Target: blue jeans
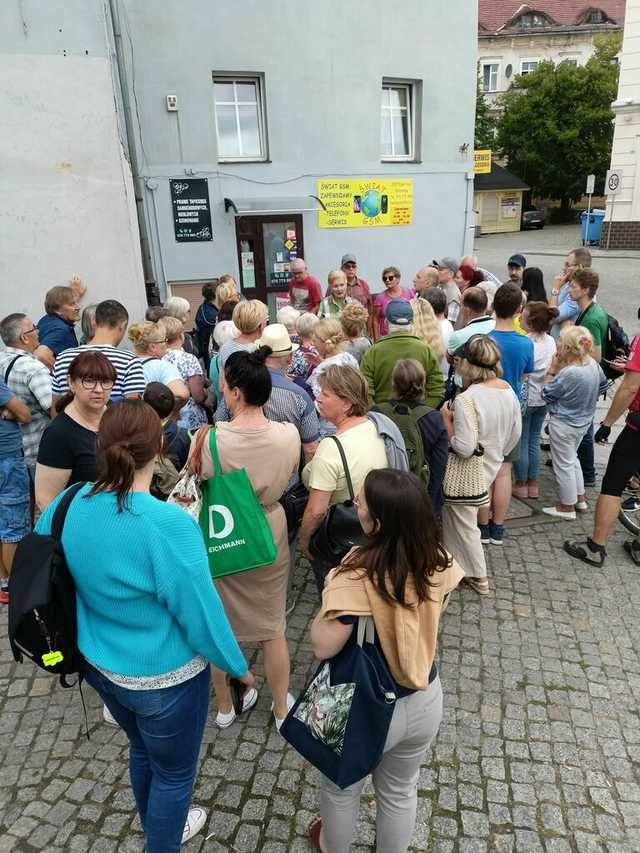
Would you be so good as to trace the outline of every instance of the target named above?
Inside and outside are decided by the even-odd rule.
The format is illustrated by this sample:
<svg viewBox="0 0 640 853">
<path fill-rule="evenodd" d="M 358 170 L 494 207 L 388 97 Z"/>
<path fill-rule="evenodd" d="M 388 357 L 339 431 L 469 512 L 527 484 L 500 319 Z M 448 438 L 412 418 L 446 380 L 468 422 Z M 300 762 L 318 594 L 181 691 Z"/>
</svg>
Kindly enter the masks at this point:
<svg viewBox="0 0 640 853">
<path fill-rule="evenodd" d="M 210 667 L 206 667 L 200 674 L 174 687 L 150 690 L 131 690 L 115 684 L 86 662 L 86 680 L 97 692 L 129 739 L 130 779 L 142 826 L 146 836 L 146 853 L 178 853 L 190 803 L 204 727 L 207 717 L 210 689 Z"/>
<path fill-rule="evenodd" d="M 547 406 L 528 407 L 522 419 L 522 431 L 519 460 L 514 464 L 515 480 L 520 481 L 537 480 L 539 472 L 540 448 L 540 438 L 542 427 L 547 410 Z"/>
<path fill-rule="evenodd" d="M 592 422 L 588 430 L 584 436 L 578 448 L 578 457 L 585 482 L 593 483 L 596 479 L 594 452 L 594 427 Z"/>
</svg>

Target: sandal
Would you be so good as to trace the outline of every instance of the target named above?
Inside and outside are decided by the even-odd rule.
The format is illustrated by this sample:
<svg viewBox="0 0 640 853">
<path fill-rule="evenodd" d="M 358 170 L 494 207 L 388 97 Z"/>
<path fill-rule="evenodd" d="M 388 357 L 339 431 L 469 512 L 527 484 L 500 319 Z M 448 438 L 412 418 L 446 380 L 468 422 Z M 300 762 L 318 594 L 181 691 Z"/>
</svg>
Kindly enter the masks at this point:
<svg viewBox="0 0 640 853">
<path fill-rule="evenodd" d="M 489 585 L 488 578 L 465 577 L 464 580 L 478 595 L 487 595 L 489 592 Z"/>
<path fill-rule="evenodd" d="M 624 550 L 628 553 L 635 565 L 640 566 L 640 543 L 636 540 L 628 540 L 623 543 Z"/>
<path fill-rule="evenodd" d="M 308 836 L 313 848 L 321 853 L 323 853 L 320 843 L 320 836 L 322 828 L 322 819 L 319 815 L 309 824 L 308 831 Z"/>
<path fill-rule="evenodd" d="M 577 541 L 565 541 L 563 547 L 566 553 L 575 558 L 580 560 L 585 563 L 600 568 L 603 566 L 607 553 L 606 548 L 593 542 L 589 536 L 585 542 Z"/>
</svg>

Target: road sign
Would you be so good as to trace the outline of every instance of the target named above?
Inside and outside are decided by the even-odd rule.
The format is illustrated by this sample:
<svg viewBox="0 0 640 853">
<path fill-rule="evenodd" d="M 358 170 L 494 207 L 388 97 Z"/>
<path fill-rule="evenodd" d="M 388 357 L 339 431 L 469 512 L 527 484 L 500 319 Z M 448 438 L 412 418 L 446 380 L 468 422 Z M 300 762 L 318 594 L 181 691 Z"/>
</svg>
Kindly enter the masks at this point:
<svg viewBox="0 0 640 853">
<path fill-rule="evenodd" d="M 474 150 L 474 174 L 490 174 L 492 161 L 491 156 L 492 153 L 490 149 L 486 149 L 482 150 Z"/>
<path fill-rule="evenodd" d="M 594 193 L 595 185 L 595 176 L 596 175 L 592 174 L 587 176 L 587 180 L 586 191 L 585 195 L 590 195 Z"/>
<path fill-rule="evenodd" d="M 607 172 L 605 183 L 605 192 L 607 196 L 614 196 L 620 193 L 622 186 L 623 173 L 621 169 L 612 169 Z"/>
</svg>

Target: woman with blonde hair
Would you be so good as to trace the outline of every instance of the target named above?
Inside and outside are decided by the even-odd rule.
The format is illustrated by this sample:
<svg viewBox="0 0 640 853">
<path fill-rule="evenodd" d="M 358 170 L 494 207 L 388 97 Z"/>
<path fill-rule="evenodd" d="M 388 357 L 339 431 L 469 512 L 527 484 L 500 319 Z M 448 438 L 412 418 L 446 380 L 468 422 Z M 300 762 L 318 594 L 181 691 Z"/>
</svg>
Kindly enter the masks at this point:
<svg viewBox="0 0 640 853">
<path fill-rule="evenodd" d="M 225 302 L 231 301 L 238 302 L 240 297 L 239 296 L 236 283 L 232 276 L 225 274 L 218 279 L 214 300 L 214 305 L 220 310 Z"/>
<path fill-rule="evenodd" d="M 457 382 L 464 390 L 443 406 L 441 410 L 449 437 L 449 444 L 452 452 L 463 458 L 470 458 L 482 445 L 485 488 L 489 491 L 505 458 L 517 445 L 521 432 L 520 405 L 510 385 L 501 378 L 502 370 L 498 346 L 488 335 L 477 334 L 473 336 L 455 352 Z M 446 503 L 446 495 L 443 516 L 443 539 L 445 546 L 465 570 L 467 583 L 481 596 L 489 592 L 486 563 L 477 522 L 478 506 L 459 503 Z"/>
<path fill-rule="evenodd" d="M 207 398 L 207 389 L 203 370 L 198 359 L 191 353 L 186 352 L 183 348 L 185 337 L 184 326 L 179 319 L 169 316 L 162 320 L 167 336 L 167 351 L 162 359 L 175 366 L 179 373 L 181 378 L 188 388 L 191 396 L 179 412 L 178 426 L 190 430 L 195 430 L 208 422 L 207 414 L 204 405 Z"/>
<path fill-rule="evenodd" d="M 436 357 L 441 361 L 445 354 L 445 346 L 442 335 L 440 325 L 430 302 L 421 297 L 417 297 L 411 301 L 414 314 L 413 325 L 413 334 L 427 344 Z"/>
<path fill-rule="evenodd" d="M 570 520 L 576 520 L 576 510 L 584 513 L 588 508 L 584 492 L 584 480 L 577 453 L 579 445 L 593 421 L 598 396 L 607 388 L 607 381 L 602 370 L 591 354 L 593 350 L 593 340 L 589 330 L 581 326 L 571 326 L 561 330 L 556 353 L 543 380 L 542 395 L 549 408 L 549 434 L 554 475 L 558 486 L 559 500 L 554 506 L 543 508 L 543 512 L 554 517 Z"/>
<path fill-rule="evenodd" d="M 313 343 L 320 357 L 320 361 L 309 375 L 307 380 L 316 399 L 319 395 L 321 390 L 319 380 L 323 372 L 331 365 L 348 366 L 358 370 L 358 363 L 354 356 L 341 350 L 341 346 L 345 338 L 340 322 L 335 319 L 325 319 L 319 321 L 314 328 L 312 337 Z"/>
<path fill-rule="evenodd" d="M 346 305 L 340 314 L 339 319 L 345 339 L 340 346 L 342 351 L 351 353 L 359 364 L 366 350 L 372 346 L 372 342 L 365 334 L 369 320 L 369 315 L 365 307 L 358 301 L 354 299 L 350 304 Z"/>
<path fill-rule="evenodd" d="M 257 348 L 256 342 L 267 324 L 269 318 L 267 306 L 259 300 L 254 299 L 242 302 L 238 302 L 233 310 L 232 321 L 239 332 L 238 336 L 228 341 L 220 348 L 218 358 L 218 370 L 222 376 L 226 361 L 233 352 L 246 351 L 250 352 Z"/>
<path fill-rule="evenodd" d="M 346 306 L 354 302 L 352 298 L 347 296 L 347 278 L 345 273 L 340 269 L 329 272 L 327 281 L 328 283 L 326 297 L 322 300 L 318 309 L 317 314 L 320 319 L 333 318 L 337 319 Z"/>
<path fill-rule="evenodd" d="M 168 347 L 167 331 L 164 318 L 157 322 L 145 321 L 131 326 L 128 331 L 128 336 L 141 363 L 146 384 L 153 382 L 159 382 L 170 388 L 176 399 L 176 407 L 183 407 L 189 399 L 190 393 L 187 385 L 183 382 L 179 372 L 175 366 L 164 360 Z"/>
</svg>

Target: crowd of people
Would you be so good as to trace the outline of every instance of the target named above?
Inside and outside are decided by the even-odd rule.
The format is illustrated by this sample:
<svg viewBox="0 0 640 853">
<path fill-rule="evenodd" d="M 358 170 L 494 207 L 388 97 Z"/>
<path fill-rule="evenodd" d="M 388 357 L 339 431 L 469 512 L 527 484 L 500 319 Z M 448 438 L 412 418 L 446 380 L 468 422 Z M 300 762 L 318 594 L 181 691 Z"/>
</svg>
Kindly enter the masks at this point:
<svg viewBox="0 0 640 853">
<path fill-rule="evenodd" d="M 637 468 L 640 430 L 640 338 L 612 358 L 607 346 L 610 318 L 597 300 L 599 279 L 586 248 L 572 250 L 547 295 L 542 272 L 513 254 L 501 286 L 479 268 L 476 257 L 443 258 L 419 269 L 407 287 L 397 266 L 386 266 L 378 294 L 359 275 L 356 256 L 346 253 L 323 289 L 300 257 L 292 261 L 289 300 L 272 323 L 265 303 L 244 298 L 231 275 L 206 284 L 193 323 L 188 301 L 175 296 L 132 323 L 125 306 L 112 299 L 81 307 L 86 291 L 78 278 L 48 291 L 39 323 L 18 312 L 0 321 L 0 540 L 0 603 L 10 603 L 8 582 L 17 545 L 31 529 L 50 534 L 53 514 L 66 489 L 84 483 L 69 509 L 61 541 L 77 592 L 78 646 L 86 660 L 86 679 L 103 699 L 105 721 L 121 726 L 130 741 L 131 784 L 150 853 L 175 850 L 204 826 L 206 812 L 189 804 L 213 682 L 219 727 L 226 728 L 257 702 L 258 688 L 239 643 L 259 644 L 278 731 L 297 700 L 290 693 L 286 619 L 296 603 L 292 577 L 299 555 L 309 558 L 321 606 L 311 630 L 311 644 L 318 659 L 331 660 L 356 639 L 358 618 L 373 617 L 376 646 L 389 667 L 397 697 L 381 762 L 372 771 L 377 800 L 377 850 L 406 851 L 414 825 L 419 766 L 440 725 L 443 698 L 434 659 L 438 625 L 449 595 L 462 580 L 480 596 L 490 592 L 485 548 L 503 544 L 510 499 L 540 500 L 541 446 L 548 445 L 558 498 L 541 512 L 567 522 L 588 510 L 586 488 L 595 485 L 594 441 L 606 441 L 614 423 L 626 414 L 626 425 L 614 447 L 598 501 L 593 536 L 564 543 L 569 555 L 601 567 L 623 489 Z M 245 471 L 274 542 L 270 564 L 213 579 L 200 525 L 171 498 L 182 478 L 195 473 L 201 482 L 235 471 Z M 347 851 L 352 841 L 363 781 L 343 790 L 324 777 L 319 816 L 309 828 L 310 844 L 325 853 Z M 606 417 L 594 434 L 596 403 L 607 384 L 602 365 L 623 376 Z M 631 559 L 640 566 L 640 542 L 624 545 Z"/>
</svg>

